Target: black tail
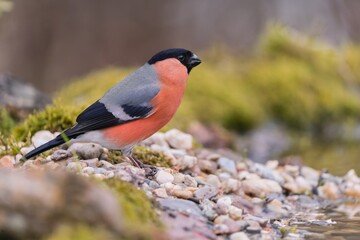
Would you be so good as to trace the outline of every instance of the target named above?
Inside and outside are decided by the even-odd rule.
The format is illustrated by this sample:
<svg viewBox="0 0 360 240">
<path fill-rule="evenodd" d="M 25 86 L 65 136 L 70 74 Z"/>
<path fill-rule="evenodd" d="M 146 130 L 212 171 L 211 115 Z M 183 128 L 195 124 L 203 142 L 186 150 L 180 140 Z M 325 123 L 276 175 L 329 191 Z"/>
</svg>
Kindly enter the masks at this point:
<svg viewBox="0 0 360 240">
<path fill-rule="evenodd" d="M 24 156 L 27 160 L 28 159 L 41 153 L 52 148 L 64 143 L 65 142 L 62 136 L 60 135 L 54 139 L 36 148 L 28 153 Z"/>
</svg>

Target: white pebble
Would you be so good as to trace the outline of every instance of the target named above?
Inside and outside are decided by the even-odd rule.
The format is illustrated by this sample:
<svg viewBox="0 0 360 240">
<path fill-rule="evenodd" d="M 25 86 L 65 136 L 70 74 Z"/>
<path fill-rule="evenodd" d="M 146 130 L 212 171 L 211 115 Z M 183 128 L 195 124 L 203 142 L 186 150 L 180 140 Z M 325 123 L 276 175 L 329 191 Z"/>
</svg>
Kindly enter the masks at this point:
<svg viewBox="0 0 360 240">
<path fill-rule="evenodd" d="M 174 180 L 174 176 L 171 174 L 165 171 L 161 170 L 156 174 L 156 181 L 160 184 L 168 183 L 172 183 Z"/>
<path fill-rule="evenodd" d="M 32 144 L 36 147 L 40 147 L 38 146 L 42 145 L 51 140 L 55 137 L 54 136 L 50 131 L 45 130 L 41 130 L 41 131 L 36 132 L 32 138 L 31 137 Z"/>
<path fill-rule="evenodd" d="M 173 129 L 165 133 L 165 138 L 171 147 L 178 149 L 183 149 L 188 150 L 192 148 L 192 143 L 193 139 L 191 135 L 189 134 L 184 133 L 176 129 Z"/>
</svg>

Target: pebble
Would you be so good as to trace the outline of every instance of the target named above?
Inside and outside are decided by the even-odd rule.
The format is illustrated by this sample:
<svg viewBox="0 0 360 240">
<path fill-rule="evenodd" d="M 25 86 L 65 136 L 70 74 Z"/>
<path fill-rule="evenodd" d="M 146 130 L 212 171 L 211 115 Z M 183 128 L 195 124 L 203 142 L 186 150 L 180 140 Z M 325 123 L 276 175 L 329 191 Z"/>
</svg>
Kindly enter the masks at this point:
<svg viewBox="0 0 360 240">
<path fill-rule="evenodd" d="M 238 180 L 234 179 L 230 179 L 232 178 L 225 180 L 222 184 L 222 188 L 225 193 L 227 193 L 234 192 L 238 190 L 240 186 L 240 182 Z"/>
<path fill-rule="evenodd" d="M 242 188 L 245 193 L 252 196 L 261 197 L 259 198 L 264 197 L 268 194 L 272 193 L 281 192 L 282 190 L 281 186 L 276 182 L 272 180 L 266 179 L 259 179 L 255 181 L 251 180 L 245 180 L 241 182 L 242 184 Z"/>
<path fill-rule="evenodd" d="M 206 173 L 215 173 L 215 172 L 217 169 L 217 163 L 212 161 L 206 160 L 199 160 L 198 163 L 198 165 L 201 170 L 202 171 Z"/>
<path fill-rule="evenodd" d="M 25 155 L 31 151 L 35 149 L 35 147 L 34 146 L 31 146 L 27 147 L 23 147 L 20 149 L 20 153 L 24 156 Z"/>
<path fill-rule="evenodd" d="M 78 162 L 71 162 L 66 166 L 66 170 L 67 169 L 72 172 L 77 172 L 81 170 L 82 168 L 81 164 Z"/>
<path fill-rule="evenodd" d="M 219 214 L 227 214 L 229 213 L 229 209 L 232 203 L 232 199 L 228 196 L 224 196 L 220 198 L 217 201 L 217 210 Z"/>
<path fill-rule="evenodd" d="M 215 187 L 211 186 L 205 186 L 201 188 L 200 188 L 194 192 L 194 197 L 199 200 L 201 200 L 210 199 L 214 197 L 219 193 L 219 189 Z"/>
<path fill-rule="evenodd" d="M 218 176 L 211 174 L 207 176 L 206 182 L 211 185 L 215 187 L 219 188 L 221 187 L 221 183 L 218 177 Z"/>
<path fill-rule="evenodd" d="M 197 164 L 197 158 L 193 156 L 186 155 L 182 157 L 177 161 L 177 163 L 178 167 L 182 170 L 189 169 L 193 167 Z"/>
<path fill-rule="evenodd" d="M 161 132 L 157 132 L 154 134 L 149 138 L 144 141 L 145 145 L 147 143 L 155 144 L 161 147 L 168 148 L 169 148 L 169 146 L 165 139 L 165 134 Z"/>
<path fill-rule="evenodd" d="M 249 240 L 249 238 L 246 233 L 242 232 L 237 232 L 230 235 L 230 240 Z"/>
<path fill-rule="evenodd" d="M 235 161 L 227 158 L 222 157 L 218 160 L 218 164 L 222 170 L 226 171 L 232 174 L 236 174 L 237 173 Z"/>
<path fill-rule="evenodd" d="M 8 155 L 1 157 L 0 160 L 0 168 L 13 168 L 15 163 L 15 161 L 14 157 L 10 156 L 6 156 Z"/>
<path fill-rule="evenodd" d="M 62 160 L 68 158 L 72 156 L 71 152 L 67 151 L 68 150 L 59 149 L 57 150 L 50 156 L 52 161 L 57 161 Z"/>
<path fill-rule="evenodd" d="M 157 197 L 163 198 L 167 198 L 169 197 L 165 188 L 156 188 L 158 189 L 154 189 L 153 192 Z"/>
<path fill-rule="evenodd" d="M 69 148 L 68 150 L 69 152 L 77 154 L 80 158 L 86 160 L 86 159 L 90 159 L 99 158 L 103 152 L 103 148 L 98 144 L 92 143 L 73 143 Z"/>
<path fill-rule="evenodd" d="M 203 199 L 205 200 L 200 201 L 200 207 L 202 210 L 202 212 L 208 219 L 213 220 L 218 216 L 217 212 L 215 211 L 216 205 L 214 202 L 208 199 Z"/>
<path fill-rule="evenodd" d="M 242 218 L 243 214 L 243 210 L 234 206 L 230 206 L 229 209 L 229 215 L 232 219 L 236 220 L 240 220 Z"/>
<path fill-rule="evenodd" d="M 54 135 L 50 132 L 46 130 L 43 130 L 36 132 L 31 139 L 32 143 L 35 146 L 33 147 L 38 147 L 46 143 L 54 138 Z"/>
<path fill-rule="evenodd" d="M 327 182 L 322 186 L 318 187 L 319 196 L 324 198 L 326 199 L 330 199 L 334 200 L 338 198 L 339 198 L 340 194 L 338 187 L 332 182 Z"/>
<path fill-rule="evenodd" d="M 90 175 L 95 173 L 95 169 L 92 167 L 86 167 L 82 169 L 82 173 L 86 173 L 86 174 Z"/>
<path fill-rule="evenodd" d="M 189 175 L 185 175 L 184 177 L 184 181 L 183 181 L 186 186 L 191 187 L 197 187 L 197 181 L 194 179 L 196 178 L 194 178 Z"/>
<path fill-rule="evenodd" d="M 180 184 L 184 183 L 185 177 L 185 175 L 181 173 L 176 173 L 172 176 L 174 176 L 174 181 L 172 182 L 176 184 Z"/>
<path fill-rule="evenodd" d="M 161 170 L 157 172 L 156 177 L 156 181 L 160 184 L 168 183 L 172 183 L 174 180 L 174 176 L 171 174 L 163 170 Z"/>
<path fill-rule="evenodd" d="M 190 150 L 192 147 L 193 141 L 193 137 L 189 134 L 184 133 L 176 129 L 174 129 L 167 131 L 164 135 L 165 139 L 169 144 L 172 147 L 176 149 L 181 149 Z"/>
<path fill-rule="evenodd" d="M 116 168 L 113 164 L 109 162 L 104 160 L 100 160 L 97 165 L 100 167 L 102 167 L 108 170 L 116 169 Z"/>
<path fill-rule="evenodd" d="M 93 167 L 97 167 L 99 160 L 98 158 L 92 158 L 94 159 L 80 160 L 80 162 L 84 163 L 88 166 Z"/>
<path fill-rule="evenodd" d="M 191 191 L 183 189 L 174 189 L 172 192 L 173 195 L 179 198 L 186 199 L 192 198 L 193 197 L 193 193 Z"/>
</svg>

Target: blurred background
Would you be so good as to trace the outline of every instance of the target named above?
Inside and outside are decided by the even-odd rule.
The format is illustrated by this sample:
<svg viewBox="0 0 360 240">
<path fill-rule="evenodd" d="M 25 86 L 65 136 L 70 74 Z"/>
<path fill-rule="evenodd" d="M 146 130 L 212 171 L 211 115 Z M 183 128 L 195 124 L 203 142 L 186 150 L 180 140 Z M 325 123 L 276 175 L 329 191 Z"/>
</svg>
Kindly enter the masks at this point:
<svg viewBox="0 0 360 240">
<path fill-rule="evenodd" d="M 189 48 L 203 59 L 203 64 L 193 71 L 190 77 L 185 99 L 176 117 L 168 127 L 181 128 L 193 134 L 201 144 L 207 147 L 229 147 L 244 155 L 261 162 L 275 158 L 300 164 L 304 162 L 318 169 L 326 168 L 335 173 L 342 174 L 351 168 L 360 170 L 358 143 L 360 136 L 360 69 L 360 49 L 358 45 L 360 38 L 360 2 L 355 0 L 304 0 L 300 1 L 276 0 L 178 1 L 160 0 L 146 1 L 90 0 L 64 1 L 48 0 L 0 0 L 2 11 L 0 17 L 0 74 L 5 85 L 2 89 L 21 89 L 15 82 L 19 81 L 34 86 L 37 90 L 12 91 L 14 96 L 5 98 L 23 105 L 33 101 L 30 111 L 42 109 L 50 98 L 56 101 L 38 117 L 46 119 L 47 125 L 26 121 L 22 123 L 28 114 L 19 115 L 19 110 L 3 97 L 2 102 L 8 109 L 1 112 L 3 132 L 24 140 L 28 133 L 44 128 L 60 130 L 72 123 L 77 113 L 99 97 L 109 88 L 160 50 L 175 47 Z"/>
</svg>

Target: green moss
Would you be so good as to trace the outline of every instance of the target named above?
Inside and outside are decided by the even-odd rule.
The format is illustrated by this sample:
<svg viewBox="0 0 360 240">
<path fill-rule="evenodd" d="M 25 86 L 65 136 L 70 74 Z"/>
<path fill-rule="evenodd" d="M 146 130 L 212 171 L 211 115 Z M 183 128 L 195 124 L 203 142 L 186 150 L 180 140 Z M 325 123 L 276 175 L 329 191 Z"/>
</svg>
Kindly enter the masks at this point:
<svg viewBox="0 0 360 240">
<path fill-rule="evenodd" d="M 71 107 L 74 105 L 69 105 L 67 106 L 58 100 L 56 100 L 53 104 L 48 106 L 42 111 L 32 114 L 22 123 L 17 126 L 12 132 L 15 138 L 22 141 L 30 134 L 31 135 L 40 130 L 48 130 L 52 132 L 61 131 L 72 126 L 75 121 L 76 116 L 79 114 L 82 108 L 80 106 L 79 108 Z"/>
<path fill-rule="evenodd" d="M 71 225 L 73 226 L 66 225 L 62 225 L 58 227 L 57 228 L 53 233 L 43 239 L 46 240 L 64 240 L 68 239 L 85 240 L 92 240 L 105 239 L 112 240 L 119 239 L 113 234 L 101 228 L 97 227 L 94 228 L 84 224 L 78 224 L 76 225 Z"/>
<path fill-rule="evenodd" d="M 115 178 L 105 180 L 105 184 L 115 191 L 122 207 L 122 212 L 125 220 L 126 239 L 156 239 L 154 236 L 161 232 L 163 227 L 161 222 L 158 217 L 150 200 L 148 199 L 143 191 L 138 189 L 133 185 Z"/>
<path fill-rule="evenodd" d="M 6 109 L 7 108 L 1 107 L 0 108 L 0 133 L 5 134 L 3 135 L 8 135 L 12 128 L 13 129 L 15 127 L 16 123 L 15 119 L 14 119 Z"/>
<path fill-rule="evenodd" d="M 154 165 L 154 166 L 163 167 L 171 167 L 171 162 L 169 158 L 167 156 L 160 152 L 154 151 L 142 146 L 136 146 L 133 152 L 134 156 L 145 164 Z"/>
<path fill-rule="evenodd" d="M 0 157 L 6 155 L 10 155 L 14 156 L 19 153 L 19 152 L 21 148 L 21 143 L 20 143 L 11 136 L 7 136 L 3 135 L 0 132 L 0 146 L 4 147 L 4 150 L 0 150 Z"/>
</svg>

